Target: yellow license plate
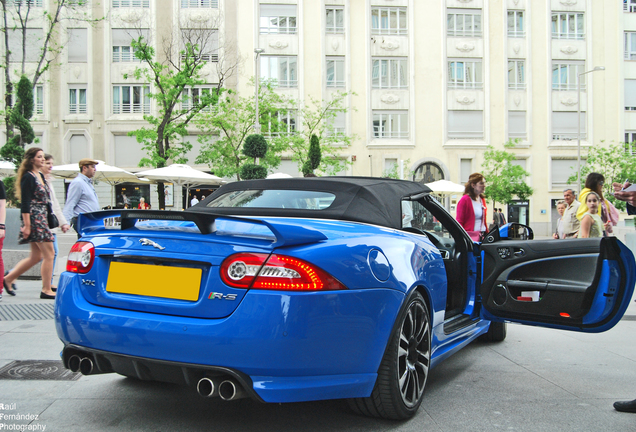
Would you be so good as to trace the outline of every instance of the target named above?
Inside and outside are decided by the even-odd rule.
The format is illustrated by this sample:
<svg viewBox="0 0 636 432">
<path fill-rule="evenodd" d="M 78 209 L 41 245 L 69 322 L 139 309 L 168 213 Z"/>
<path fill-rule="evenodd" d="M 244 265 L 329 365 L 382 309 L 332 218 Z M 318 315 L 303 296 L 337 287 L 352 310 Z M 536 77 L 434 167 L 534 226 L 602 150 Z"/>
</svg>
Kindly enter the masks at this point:
<svg viewBox="0 0 636 432">
<path fill-rule="evenodd" d="M 192 268 L 116 262 L 111 262 L 106 291 L 113 293 L 120 293 L 192 301 L 198 301 L 201 281 L 202 269 Z"/>
</svg>

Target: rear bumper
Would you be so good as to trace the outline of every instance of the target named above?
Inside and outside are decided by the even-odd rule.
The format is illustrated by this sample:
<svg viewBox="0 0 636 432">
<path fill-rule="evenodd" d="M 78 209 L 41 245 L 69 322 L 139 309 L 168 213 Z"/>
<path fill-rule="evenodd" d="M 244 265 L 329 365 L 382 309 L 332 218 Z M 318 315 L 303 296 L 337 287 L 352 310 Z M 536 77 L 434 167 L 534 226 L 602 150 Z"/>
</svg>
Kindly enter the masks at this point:
<svg viewBox="0 0 636 432">
<path fill-rule="evenodd" d="M 57 334 L 66 346 L 102 354 L 108 358 L 122 360 L 122 365 L 142 365 L 150 374 L 142 379 L 175 382 L 175 370 L 191 369 L 196 371 L 225 370 L 247 382 L 253 390 L 252 396 L 267 402 L 288 402 L 369 396 L 374 385 L 377 371 L 395 320 L 404 298 L 404 294 L 393 290 L 379 289 L 317 293 L 284 293 L 264 291 L 249 291 L 231 316 L 221 319 L 202 319 L 132 311 L 102 307 L 87 302 L 80 292 L 78 276 L 64 272 L 60 279 L 55 314 Z M 178 378 L 179 383 L 192 384 L 184 378 Z M 121 366 L 117 372 L 126 374 Z"/>
</svg>

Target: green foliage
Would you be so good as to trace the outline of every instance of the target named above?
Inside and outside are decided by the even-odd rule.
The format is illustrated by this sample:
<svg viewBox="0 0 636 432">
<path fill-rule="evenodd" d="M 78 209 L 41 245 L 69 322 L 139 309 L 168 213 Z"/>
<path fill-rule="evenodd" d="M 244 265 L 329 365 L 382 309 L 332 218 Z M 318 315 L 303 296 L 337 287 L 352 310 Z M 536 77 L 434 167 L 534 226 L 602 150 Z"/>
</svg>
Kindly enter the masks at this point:
<svg viewBox="0 0 636 432">
<path fill-rule="evenodd" d="M 180 60 L 170 59 L 164 63 L 156 59 L 155 48 L 141 36 L 131 42 L 137 58 L 145 65 L 136 68 L 133 74 L 134 79 L 153 83 L 153 91 L 147 93 L 147 97 L 156 101 L 158 109 L 157 115 L 144 115 L 144 119 L 151 125 L 129 132 L 129 136 L 135 136 L 148 156 L 140 160 L 140 166 L 165 167 L 170 160 L 174 163 L 188 163 L 186 155 L 193 146 L 182 138 L 188 135 L 187 126 L 204 111 L 215 105 L 221 92 L 221 82 L 216 89 L 206 93 L 201 92 L 197 97 L 189 97 L 186 89 L 205 84 L 205 80 L 200 75 L 201 70 L 206 63 L 201 55 L 201 48 L 197 43 L 186 42 L 185 49 L 178 54 Z M 158 187 L 159 208 L 164 208 L 165 204 L 164 187 Z M 213 30 L 200 30 L 192 39 L 205 40 L 206 33 Z"/>
<path fill-rule="evenodd" d="M 228 90 L 219 100 L 215 110 L 205 113 L 195 122 L 204 133 L 198 136 L 202 145 L 200 154 L 196 159 L 196 163 L 207 164 L 216 176 L 227 177 L 234 177 L 241 181 L 240 167 L 249 159 L 242 151 L 247 136 L 253 133 L 256 120 L 254 97 L 240 97 L 234 92 Z M 262 123 L 269 118 L 276 118 L 275 113 L 283 109 L 287 102 L 281 95 L 275 92 L 271 82 L 263 82 L 259 87 L 259 118 Z M 287 143 L 270 139 L 268 143 L 268 150 L 264 157 L 260 158 L 259 164 L 269 171 L 280 165 L 280 155 L 287 147 Z M 266 123 L 264 130 L 269 130 L 270 123 Z M 279 127 L 275 124 L 271 127 Z"/>
<path fill-rule="evenodd" d="M 321 153 L 319 141 L 318 137 L 313 133 L 310 140 L 310 144 L 308 152 L 308 157 L 307 161 L 303 164 L 302 171 L 303 175 L 313 174 L 316 169 L 320 166 L 321 158 Z"/>
<path fill-rule="evenodd" d="M 240 168 L 240 177 L 245 180 L 256 179 L 262 179 L 266 178 L 268 170 L 265 166 L 253 164 L 243 164 Z"/>
<path fill-rule="evenodd" d="M 250 134 L 246 139 L 242 150 L 243 154 L 254 159 L 259 158 L 264 158 L 267 152 L 268 146 L 266 139 L 262 135 L 258 134 Z"/>
<path fill-rule="evenodd" d="M 306 164 L 310 160 L 309 152 L 312 136 L 316 135 L 319 140 L 321 158 L 318 166 L 312 170 L 319 170 L 329 175 L 333 175 L 342 171 L 351 163 L 341 158 L 340 151 L 350 146 L 356 136 L 347 134 L 343 131 L 336 128 L 335 121 L 339 114 L 348 112 L 347 103 L 348 98 L 356 93 L 347 93 L 338 91 L 332 95 L 330 100 L 319 100 L 309 96 L 310 104 L 300 107 L 297 118 L 303 126 L 292 134 L 281 134 L 271 140 L 284 144 L 282 146 L 291 152 L 292 160 L 296 162 L 300 171 L 304 172 L 312 165 Z"/>
<path fill-rule="evenodd" d="M 400 167 L 398 163 L 394 163 L 390 169 L 383 170 L 382 178 L 402 179 L 400 171 Z M 414 171 L 410 171 L 407 175 L 406 179 L 412 179 L 414 175 Z M 410 165 L 410 159 L 404 160 L 404 165 Z"/>
<path fill-rule="evenodd" d="M 2 180 L 4 184 L 5 188 L 6 196 L 7 206 L 12 207 L 20 207 L 20 201 L 16 198 L 15 193 L 15 184 L 16 176 L 11 177 L 7 177 Z"/>
<path fill-rule="evenodd" d="M 23 157 L 25 144 L 29 144 L 33 142 L 36 137 L 29 121 L 33 114 L 33 109 L 34 105 L 33 101 L 32 84 L 25 74 L 23 75 L 18 83 L 16 94 L 17 96 L 15 105 L 10 111 L 10 123 L 20 131 L 13 135 L 7 142 L 0 151 L 0 157 L 13 163 L 18 167 Z"/>
<path fill-rule="evenodd" d="M 636 182 L 636 154 L 633 153 L 633 143 L 613 143 L 608 146 L 603 145 L 604 141 L 601 141 L 601 145 L 595 145 L 588 148 L 586 156 L 581 160 L 581 188 L 584 188 L 586 178 L 589 173 L 594 172 L 602 174 L 605 178 L 605 183 L 603 187 L 603 193 L 604 197 L 613 203 L 618 209 L 625 210 L 626 205 L 623 201 L 617 200 L 610 194 L 613 190 L 612 185 L 613 182 L 623 183 L 627 178 L 632 183 Z M 567 179 L 569 184 L 578 184 L 576 172 Z M 576 162 L 574 167 L 576 170 Z"/>
<path fill-rule="evenodd" d="M 485 194 L 487 198 L 493 201 L 493 206 L 497 203 L 511 204 L 515 196 L 519 199 L 524 200 L 528 199 L 533 193 L 533 189 L 525 183 L 524 178 L 531 175 L 520 166 L 512 163 L 516 158 L 514 153 L 504 150 L 496 150 L 491 144 L 484 154 L 484 160 L 481 173 L 485 177 L 486 185 Z M 514 148 L 515 142 L 511 140 L 504 144 L 505 149 Z"/>
</svg>

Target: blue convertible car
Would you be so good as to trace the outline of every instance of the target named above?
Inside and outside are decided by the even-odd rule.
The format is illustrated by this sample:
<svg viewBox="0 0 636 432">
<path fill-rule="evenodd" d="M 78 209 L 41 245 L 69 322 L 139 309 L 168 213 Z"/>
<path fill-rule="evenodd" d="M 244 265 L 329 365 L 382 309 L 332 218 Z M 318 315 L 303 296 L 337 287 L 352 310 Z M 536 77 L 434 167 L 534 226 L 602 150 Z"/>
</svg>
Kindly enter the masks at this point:
<svg viewBox="0 0 636 432">
<path fill-rule="evenodd" d="M 72 249 L 58 288 L 55 315 L 57 332 L 64 344 L 62 355 L 66 368 L 86 374 L 116 373 L 138 379 L 180 383 L 196 389 L 201 395 L 229 400 L 246 397 L 265 402 L 290 402 L 345 398 L 356 412 L 398 420 L 413 416 L 421 404 L 429 372 L 438 363 L 479 337 L 498 342 L 506 337 L 506 321 L 586 332 L 599 332 L 611 328 L 621 318 L 631 298 L 635 281 L 634 255 L 616 238 L 561 240 L 533 240 L 530 228 L 514 224 L 489 233 L 482 245 L 474 243 L 460 225 L 430 196 L 428 187 L 414 182 L 375 178 L 329 177 L 245 181 L 228 184 L 185 212 L 127 210 L 98 212 L 80 216 L 81 238 Z"/>
</svg>

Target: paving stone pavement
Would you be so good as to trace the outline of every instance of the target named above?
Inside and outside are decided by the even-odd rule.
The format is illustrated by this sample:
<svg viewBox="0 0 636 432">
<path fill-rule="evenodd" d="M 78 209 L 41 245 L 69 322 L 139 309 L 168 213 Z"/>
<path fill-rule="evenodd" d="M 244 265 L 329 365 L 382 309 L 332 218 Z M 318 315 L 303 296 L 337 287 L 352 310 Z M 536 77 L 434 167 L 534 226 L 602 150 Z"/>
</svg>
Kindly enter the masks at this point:
<svg viewBox="0 0 636 432">
<path fill-rule="evenodd" d="M 423 404 L 415 417 L 408 422 L 393 422 L 361 417 L 350 412 L 343 401 L 326 401 L 286 404 L 261 404 L 245 399 L 229 403 L 218 400 L 199 397 L 193 389 L 167 384 L 140 381 L 113 374 L 84 376 L 75 381 L 28 380 L 0 380 L 0 430 L 92 431 L 290 431 L 433 431 L 440 432 L 463 431 L 636 431 L 636 414 L 617 413 L 611 406 L 614 401 L 636 399 L 636 303 L 632 302 L 623 320 L 612 330 L 599 334 L 585 334 L 509 324 L 507 339 L 501 343 L 473 343 L 431 371 Z M 56 334 L 54 320 L 48 319 L 0 320 L 0 368 L 18 360 L 58 360 L 62 345 Z M 0 307 L 14 305 L 46 305 L 54 302 L 39 299 L 40 281 L 19 281 L 17 297 L 5 295 Z M 72 236 L 67 239 L 70 245 L 76 238 Z"/>
</svg>

